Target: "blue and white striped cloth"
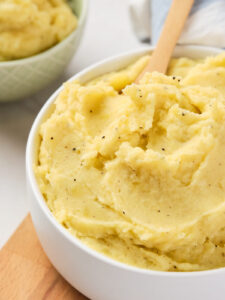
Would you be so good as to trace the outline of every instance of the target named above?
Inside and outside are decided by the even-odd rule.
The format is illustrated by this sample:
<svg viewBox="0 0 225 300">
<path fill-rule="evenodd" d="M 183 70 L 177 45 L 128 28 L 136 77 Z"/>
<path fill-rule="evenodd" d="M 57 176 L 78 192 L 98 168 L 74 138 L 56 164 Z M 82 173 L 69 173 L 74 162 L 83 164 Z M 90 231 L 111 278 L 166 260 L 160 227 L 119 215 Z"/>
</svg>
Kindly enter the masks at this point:
<svg viewBox="0 0 225 300">
<path fill-rule="evenodd" d="M 195 2 L 178 43 L 187 45 L 202 45 L 223 48 L 225 47 L 225 0 L 195 0 Z M 156 44 L 164 22 L 171 4 L 172 0 L 130 0 L 130 14 L 133 27 L 136 34 L 140 41 L 144 42 L 149 41 L 154 45 Z M 179 0 L 184 1 L 186 0 Z"/>
</svg>

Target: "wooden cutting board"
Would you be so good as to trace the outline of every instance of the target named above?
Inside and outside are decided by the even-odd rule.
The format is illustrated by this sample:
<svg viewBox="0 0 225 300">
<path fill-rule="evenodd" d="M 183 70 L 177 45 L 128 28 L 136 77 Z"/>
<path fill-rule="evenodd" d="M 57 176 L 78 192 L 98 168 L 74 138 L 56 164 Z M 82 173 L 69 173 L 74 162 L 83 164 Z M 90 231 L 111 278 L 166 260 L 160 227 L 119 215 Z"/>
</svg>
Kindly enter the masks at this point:
<svg viewBox="0 0 225 300">
<path fill-rule="evenodd" d="M 24 220 L 10 239 L 0 252 L 0 300 L 59 300 L 63 299 L 68 300 L 87 300 L 87 298 L 82 295 L 63 279 L 61 275 L 54 269 L 44 252 L 41 246 L 33 225 L 29 214 Z"/>
</svg>

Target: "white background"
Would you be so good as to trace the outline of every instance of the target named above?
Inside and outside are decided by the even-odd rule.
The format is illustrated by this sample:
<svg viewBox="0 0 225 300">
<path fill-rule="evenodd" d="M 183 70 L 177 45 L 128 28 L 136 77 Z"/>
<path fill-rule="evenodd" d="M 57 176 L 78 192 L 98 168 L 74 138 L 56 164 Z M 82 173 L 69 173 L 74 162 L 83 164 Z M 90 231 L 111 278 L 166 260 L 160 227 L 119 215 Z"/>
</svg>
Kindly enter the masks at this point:
<svg viewBox="0 0 225 300">
<path fill-rule="evenodd" d="M 27 202 L 25 176 L 25 148 L 28 134 L 34 119 L 43 104 L 53 92 L 62 82 L 87 66 L 104 58 L 123 52 L 142 47 L 137 40 L 132 30 L 129 17 L 128 8 L 128 4 L 129 0 L 90 0 L 89 12 L 85 32 L 78 51 L 71 63 L 62 76 L 53 84 L 43 91 L 26 100 L 15 103 L 8 103 L 0 104 L 0 248 L 1 248 L 28 212 L 29 206 Z"/>
</svg>

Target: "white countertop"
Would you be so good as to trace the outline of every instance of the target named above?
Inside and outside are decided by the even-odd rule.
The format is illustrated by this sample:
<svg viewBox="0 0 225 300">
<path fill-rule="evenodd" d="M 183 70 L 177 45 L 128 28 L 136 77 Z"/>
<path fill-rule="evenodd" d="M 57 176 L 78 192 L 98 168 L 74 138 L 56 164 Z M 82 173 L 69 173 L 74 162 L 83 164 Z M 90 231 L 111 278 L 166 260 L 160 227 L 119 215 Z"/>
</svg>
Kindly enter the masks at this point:
<svg viewBox="0 0 225 300">
<path fill-rule="evenodd" d="M 128 12 L 128 4 L 129 0 L 90 0 L 90 6 L 86 29 L 80 47 L 74 58 L 65 72 L 56 82 L 43 91 L 26 100 L 18 102 L 0 104 L 0 248 L 1 248 L 28 212 L 29 208 L 27 201 L 25 175 L 25 148 L 28 134 L 34 119 L 43 104 L 53 92 L 62 82 L 87 66 L 104 58 L 123 52 L 142 47 L 137 40 L 132 30 Z"/>
</svg>

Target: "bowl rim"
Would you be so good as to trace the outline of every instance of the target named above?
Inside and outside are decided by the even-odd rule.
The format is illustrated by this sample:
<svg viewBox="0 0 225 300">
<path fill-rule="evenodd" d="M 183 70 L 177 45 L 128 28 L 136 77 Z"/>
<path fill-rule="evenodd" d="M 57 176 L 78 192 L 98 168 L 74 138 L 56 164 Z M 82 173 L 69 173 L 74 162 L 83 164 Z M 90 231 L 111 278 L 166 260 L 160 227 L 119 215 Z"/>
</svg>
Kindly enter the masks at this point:
<svg viewBox="0 0 225 300">
<path fill-rule="evenodd" d="M 41 124 L 43 119 L 57 96 L 63 88 L 62 84 L 48 99 L 39 112 L 34 121 L 29 134 L 26 149 L 26 172 L 27 182 L 30 186 L 33 192 L 35 200 L 39 206 L 42 212 L 54 228 L 57 231 L 71 244 L 76 247 L 85 252 L 85 254 L 89 255 L 101 262 L 109 265 L 114 268 L 118 268 L 124 271 L 127 271 L 148 276 L 161 276 L 171 278 L 186 278 L 213 275 L 224 273 L 225 276 L 225 267 L 220 268 L 200 271 L 185 272 L 163 271 L 144 269 L 123 263 L 115 260 L 87 246 L 69 232 L 60 224 L 57 221 L 49 209 L 40 191 L 33 169 L 33 164 L 35 148 L 35 142 L 39 127 Z M 84 69 L 80 72 L 71 77 L 68 81 L 77 80 L 89 72 L 98 68 L 99 67 L 108 63 L 114 63 L 130 56 L 141 55 L 147 54 L 149 52 L 153 51 L 154 47 L 152 46 L 140 48 L 113 56 L 110 57 L 92 65 Z M 217 54 L 221 53 L 222 49 L 200 46 L 177 46 L 176 49 L 184 49 L 191 50 L 195 49 L 212 51 L 212 53 Z"/>
<path fill-rule="evenodd" d="M 78 26 L 66 37 L 63 40 L 47 49 L 39 53 L 23 58 L 13 60 L 5 61 L 0 61 L 0 67 L 20 66 L 21 65 L 37 61 L 41 58 L 44 58 L 45 55 L 50 55 L 62 47 L 69 41 L 73 39 L 73 38 L 77 33 L 84 25 L 86 18 L 88 10 L 88 4 L 89 0 L 82 0 L 82 7 L 80 16 L 78 19 Z"/>
</svg>

